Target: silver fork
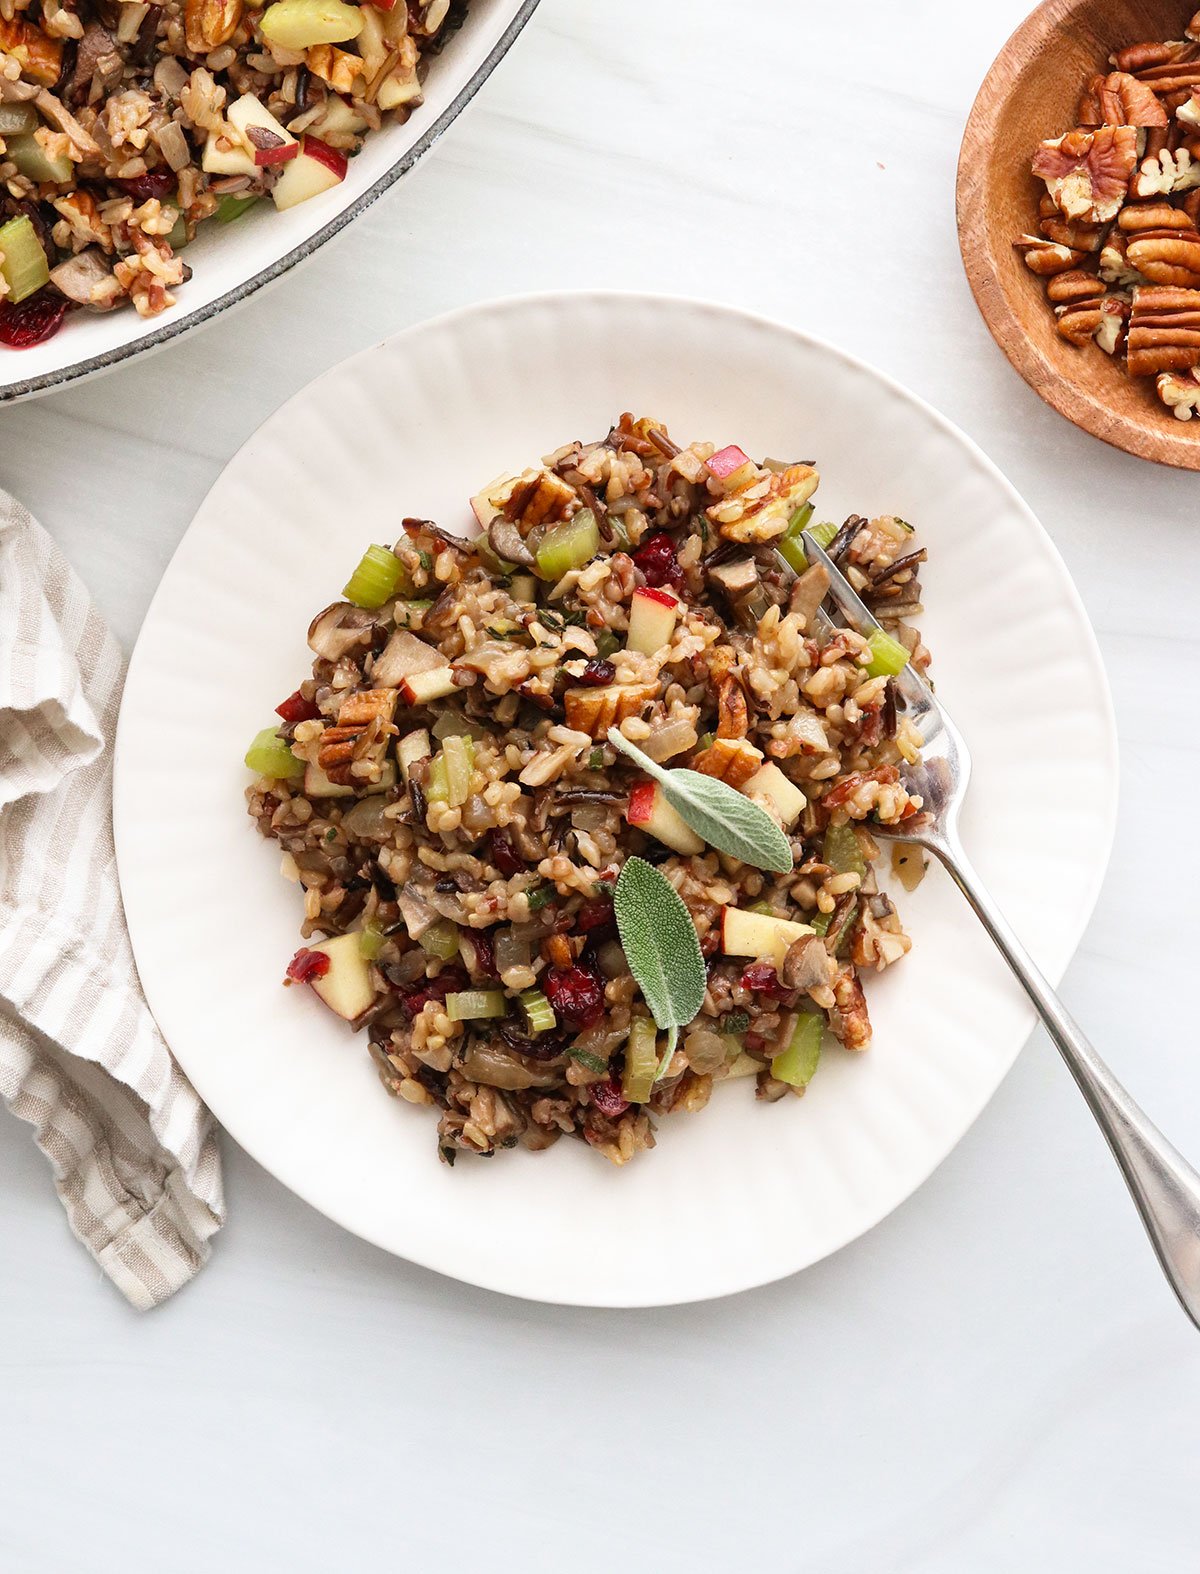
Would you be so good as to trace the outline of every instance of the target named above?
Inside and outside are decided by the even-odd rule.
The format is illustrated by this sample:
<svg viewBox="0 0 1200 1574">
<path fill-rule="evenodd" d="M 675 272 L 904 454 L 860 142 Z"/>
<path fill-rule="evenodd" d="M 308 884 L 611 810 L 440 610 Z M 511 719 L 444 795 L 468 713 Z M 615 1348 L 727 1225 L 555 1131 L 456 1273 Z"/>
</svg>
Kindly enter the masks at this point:
<svg viewBox="0 0 1200 1574">
<path fill-rule="evenodd" d="M 904 714 L 920 731 L 923 741 L 921 762 L 904 770 L 904 785 L 923 800 L 923 811 L 899 828 L 871 825 L 872 836 L 915 842 L 938 857 L 970 904 L 1032 1002 L 1074 1078 L 1114 1154 L 1166 1276 L 1188 1317 L 1200 1328 L 1200 1176 L 1154 1126 L 1094 1050 L 1011 929 L 970 864 L 959 838 L 958 817 L 968 786 L 971 764 L 966 744 L 930 688 L 910 666 L 895 679 Z M 804 532 L 805 551 L 810 564 L 821 563 L 830 577 L 829 595 L 845 625 L 866 637 L 881 627 L 820 543 Z"/>
</svg>

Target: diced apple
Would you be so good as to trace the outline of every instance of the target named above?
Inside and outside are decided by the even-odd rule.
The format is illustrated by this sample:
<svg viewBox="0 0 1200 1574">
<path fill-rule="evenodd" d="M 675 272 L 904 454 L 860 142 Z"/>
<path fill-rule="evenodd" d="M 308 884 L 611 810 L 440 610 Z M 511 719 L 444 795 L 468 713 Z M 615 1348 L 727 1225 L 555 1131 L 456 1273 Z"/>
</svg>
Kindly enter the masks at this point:
<svg viewBox="0 0 1200 1574">
<path fill-rule="evenodd" d="M 453 693 L 456 687 L 454 669 L 448 665 L 415 674 L 398 684 L 400 695 L 406 705 L 411 706 L 423 705 Z"/>
<path fill-rule="evenodd" d="M 349 933 L 310 945 L 310 950 L 324 953 L 331 960 L 328 972 L 310 979 L 312 989 L 332 1011 L 349 1021 L 353 1021 L 373 1004 L 375 997 L 368 964 L 361 954 L 358 933 Z"/>
<path fill-rule="evenodd" d="M 637 784 L 631 791 L 626 816 L 628 823 L 649 834 L 686 857 L 704 851 L 704 842 L 686 823 L 675 808 L 665 799 L 661 788 L 656 782 L 646 781 Z"/>
<path fill-rule="evenodd" d="M 511 474 L 503 474 L 496 477 L 470 499 L 470 506 L 481 527 L 485 531 L 492 521 L 500 511 L 504 502 L 519 478 Z"/>
<path fill-rule="evenodd" d="M 307 134 L 301 140 L 299 153 L 288 163 L 273 190 L 272 196 L 277 208 L 281 210 L 295 206 L 334 187 L 345 178 L 348 162 L 344 154 L 313 136 Z"/>
<path fill-rule="evenodd" d="M 265 167 L 289 161 L 299 154 L 299 142 L 266 108 L 254 94 L 245 94 L 230 107 L 227 118 L 253 147 L 253 161 L 257 167 Z"/>
<path fill-rule="evenodd" d="M 397 753 L 404 781 L 408 782 L 413 765 L 419 761 L 430 757 L 431 753 L 429 732 L 423 728 L 412 731 L 400 740 L 397 746 Z"/>
<path fill-rule="evenodd" d="M 757 472 L 758 466 L 736 445 L 730 445 L 716 453 L 705 463 L 710 474 L 721 483 L 724 491 L 733 492 L 748 484 Z"/>
<path fill-rule="evenodd" d="M 439 651 L 406 629 L 397 629 L 390 637 L 387 644 L 372 663 L 371 684 L 377 688 L 397 687 L 405 680 L 417 674 L 440 669 L 449 670 L 449 661 Z"/>
<path fill-rule="evenodd" d="M 396 785 L 396 767 L 389 761 L 385 761 L 381 767 L 380 777 L 377 781 L 359 787 L 343 786 L 333 782 L 319 766 L 311 763 L 306 764 L 304 778 L 304 793 L 306 797 L 328 798 L 353 796 L 357 792 L 366 795 L 387 791 Z"/>
<path fill-rule="evenodd" d="M 680 604 L 677 598 L 668 591 L 651 587 L 640 587 L 634 591 L 631 602 L 627 646 L 629 650 L 650 655 L 669 643 L 674 632 Z"/>
<path fill-rule="evenodd" d="M 230 139 L 221 133 L 210 131 L 207 136 L 202 157 L 202 169 L 207 173 L 220 176 L 257 176 L 258 168 L 254 160 L 253 152 L 247 142 L 232 143 Z"/>
<path fill-rule="evenodd" d="M 807 801 L 803 792 L 789 780 L 775 763 L 766 763 L 743 784 L 741 790 L 748 796 L 760 795 L 766 797 L 774 806 L 784 827 L 790 829 L 802 813 Z"/>
<path fill-rule="evenodd" d="M 781 967 L 789 947 L 797 940 L 813 933 L 810 926 L 770 915 L 757 913 L 732 907 L 725 907 L 722 912 L 722 949 L 726 955 L 756 958 L 773 963 L 777 969 Z"/>
</svg>

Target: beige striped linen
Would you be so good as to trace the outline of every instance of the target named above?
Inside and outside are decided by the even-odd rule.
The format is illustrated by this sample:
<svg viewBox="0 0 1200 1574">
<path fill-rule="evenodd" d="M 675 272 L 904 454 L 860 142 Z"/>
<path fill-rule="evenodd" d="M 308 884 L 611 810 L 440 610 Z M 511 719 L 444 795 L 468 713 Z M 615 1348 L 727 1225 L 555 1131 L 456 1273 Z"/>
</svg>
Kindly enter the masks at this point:
<svg viewBox="0 0 1200 1574">
<path fill-rule="evenodd" d="M 93 608 L 82 584 L 50 538 L 25 510 L 0 492 L 0 1094 L 11 1111 L 33 1127 L 36 1141 L 47 1157 L 71 1227 L 120 1291 L 140 1310 L 156 1306 L 193 1277 L 209 1256 L 211 1238 L 225 1218 L 215 1124 L 166 1048 L 142 996 L 122 911 L 113 846 L 111 752 L 124 669 L 120 649 Z"/>
</svg>

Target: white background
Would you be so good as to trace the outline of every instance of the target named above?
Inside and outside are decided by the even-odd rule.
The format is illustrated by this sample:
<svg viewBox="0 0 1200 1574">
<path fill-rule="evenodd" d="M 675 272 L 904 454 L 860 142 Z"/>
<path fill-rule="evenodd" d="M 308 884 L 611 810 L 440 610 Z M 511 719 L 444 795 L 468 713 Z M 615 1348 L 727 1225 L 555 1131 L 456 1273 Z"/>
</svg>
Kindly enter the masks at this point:
<svg viewBox="0 0 1200 1574">
<path fill-rule="evenodd" d="M 1178 1570 L 1195 1567 L 1200 1338 L 1175 1307 L 1084 1105 L 1039 1034 L 971 1134 L 914 1199 L 865 1239 L 795 1280 L 719 1303 L 662 1312 L 596 1313 L 514 1303 L 407 1266 L 337 1231 L 226 1142 L 230 1221 L 204 1274 L 169 1306 L 143 1317 L 128 1310 L 69 1236 L 45 1163 L 16 1121 L 0 1125 L 0 1568 L 23 1571 L 438 1569 L 725 1571 L 753 1567 L 832 1574 Z M 225 461 L 272 408 L 337 359 L 409 323 L 473 299 L 552 286 L 640 287 L 722 298 L 826 335 L 906 382 L 961 424 L 1013 479 L 1059 543 L 1094 619 L 1113 683 L 1123 749 L 1121 822 L 1108 885 L 1064 992 L 1115 1068 L 1185 1150 L 1200 1156 L 1195 948 L 1199 482 L 1107 449 L 1041 406 L 988 339 L 962 276 L 953 223 L 953 180 L 960 132 L 976 86 L 1025 5 L 866 0 L 852 7 L 720 0 L 546 0 L 513 54 L 420 170 L 299 272 L 194 338 L 82 388 L 0 413 L 0 477 L 55 533 L 127 645 L 186 522 Z"/>
</svg>

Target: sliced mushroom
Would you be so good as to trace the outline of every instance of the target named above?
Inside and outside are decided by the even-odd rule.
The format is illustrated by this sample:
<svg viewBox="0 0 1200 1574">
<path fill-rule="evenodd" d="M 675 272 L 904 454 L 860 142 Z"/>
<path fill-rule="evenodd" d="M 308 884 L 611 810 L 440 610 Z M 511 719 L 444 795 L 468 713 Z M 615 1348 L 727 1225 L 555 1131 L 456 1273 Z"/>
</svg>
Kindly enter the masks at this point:
<svg viewBox="0 0 1200 1574">
<path fill-rule="evenodd" d="M 795 941 L 787 951 L 781 972 L 781 980 L 787 989 L 808 990 L 830 984 L 834 969 L 834 963 L 820 937 L 814 935 L 803 937 Z"/>
<path fill-rule="evenodd" d="M 43 89 L 36 95 L 35 104 L 47 120 L 67 136 L 84 160 L 100 160 L 103 156 L 100 148 L 94 139 L 80 124 L 60 100 L 47 90 Z"/>
<path fill-rule="evenodd" d="M 488 539 L 493 551 L 504 561 L 527 567 L 535 566 L 536 559 L 525 543 L 516 524 L 501 514 L 492 521 L 488 528 Z"/>
<path fill-rule="evenodd" d="M 397 894 L 397 902 L 408 933 L 412 939 L 417 940 L 430 928 L 439 921 L 439 913 L 426 900 L 424 895 L 413 885 L 409 882 Z"/>
<path fill-rule="evenodd" d="M 188 75 L 176 56 L 162 56 L 154 67 L 153 78 L 155 85 L 164 98 L 169 101 L 177 101 L 190 80 Z"/>
<path fill-rule="evenodd" d="M 733 561 L 720 563 L 708 569 L 708 578 L 715 583 L 727 594 L 732 597 L 743 594 L 753 589 L 757 581 L 759 569 L 754 559 L 747 557 Z"/>
<path fill-rule="evenodd" d="M 50 273 L 50 280 L 67 299 L 86 306 L 91 305 L 93 291 L 110 277 L 110 269 L 102 254 L 95 248 L 88 248 L 53 268 Z M 101 301 L 96 310 L 109 310 L 115 304 L 115 300 Z"/>
<path fill-rule="evenodd" d="M 308 646 L 320 657 L 335 662 L 354 649 L 366 649 L 370 644 L 375 618 L 373 612 L 340 601 L 328 607 L 314 618 L 308 632 Z"/>
<path fill-rule="evenodd" d="M 804 616 L 806 629 L 811 629 L 813 618 L 828 593 L 830 581 L 828 573 L 824 566 L 818 563 L 812 565 L 793 584 L 789 600 L 789 611 Z"/>
</svg>

